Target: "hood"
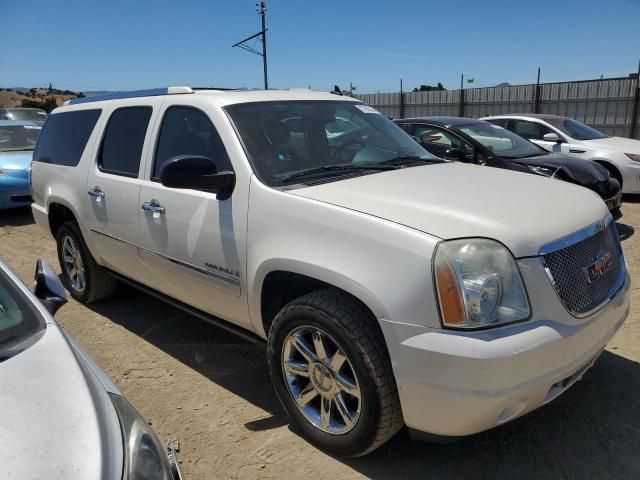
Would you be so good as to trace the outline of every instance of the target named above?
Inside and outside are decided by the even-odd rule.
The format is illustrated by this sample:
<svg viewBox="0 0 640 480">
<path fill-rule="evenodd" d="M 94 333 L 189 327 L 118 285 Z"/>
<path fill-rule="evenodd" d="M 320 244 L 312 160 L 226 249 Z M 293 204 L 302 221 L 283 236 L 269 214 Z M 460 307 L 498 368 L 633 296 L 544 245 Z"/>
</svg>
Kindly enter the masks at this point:
<svg viewBox="0 0 640 480">
<path fill-rule="evenodd" d="M 33 151 L 29 150 L 29 151 L 0 152 L 0 169 L 13 170 L 28 170 L 30 166 L 33 154 Z"/>
<path fill-rule="evenodd" d="M 638 140 L 620 137 L 609 137 L 601 139 L 587 140 L 580 141 L 594 148 L 601 148 L 607 150 L 618 151 L 624 153 L 640 154 L 640 141 Z"/>
<path fill-rule="evenodd" d="M 513 162 L 522 165 L 528 165 L 558 169 L 557 177 L 561 179 L 566 180 L 585 186 L 590 187 L 607 181 L 609 177 L 607 169 L 595 162 L 559 154 L 551 154 L 511 160 Z"/>
<path fill-rule="evenodd" d="M 498 240 L 505 244 L 516 257 L 536 256 L 542 246 L 592 224 L 608 215 L 606 205 L 591 191 L 569 183 L 534 175 L 481 166 L 452 162 L 387 171 L 290 191 L 292 194 L 339 206 L 375 216 L 445 239 L 468 237 L 484 237 Z"/>
<path fill-rule="evenodd" d="M 5 478 L 13 479 L 42 478 L 56 478 L 72 480 L 83 480 L 120 478 L 122 471 L 122 440 L 117 416 L 104 388 L 97 383 L 97 379 L 77 358 L 59 327 L 54 323 L 49 323 L 44 336 L 26 350 L 0 364 L 0 449 L 3 453 L 3 469 Z"/>
</svg>

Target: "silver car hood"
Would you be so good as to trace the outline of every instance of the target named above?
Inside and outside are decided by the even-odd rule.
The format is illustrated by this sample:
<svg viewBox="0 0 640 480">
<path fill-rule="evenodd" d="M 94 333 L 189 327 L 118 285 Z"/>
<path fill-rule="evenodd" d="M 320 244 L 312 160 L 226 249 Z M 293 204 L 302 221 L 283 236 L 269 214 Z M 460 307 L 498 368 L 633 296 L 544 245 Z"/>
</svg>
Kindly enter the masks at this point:
<svg viewBox="0 0 640 480">
<path fill-rule="evenodd" d="M 441 163 L 372 174 L 289 191 L 292 194 L 339 206 L 385 219 L 445 239 L 465 237 L 484 237 L 498 240 L 507 246 L 516 257 L 537 255 L 541 246 L 574 232 L 607 216 L 608 211 L 603 201 L 588 189 L 561 181 L 529 174 L 460 163 Z"/>
<path fill-rule="evenodd" d="M 68 480 L 121 479 L 123 464 L 122 439 L 118 418 L 105 389 L 89 364 L 76 355 L 59 326 L 48 322 L 44 336 L 26 350 L 0 364 L 0 449 L 2 456 L 4 479 L 63 479 Z"/>
<path fill-rule="evenodd" d="M 605 138 L 590 140 L 585 140 L 579 141 L 592 148 L 598 148 L 626 153 L 640 154 L 640 141 L 638 140 L 620 137 L 605 137 Z"/>
</svg>

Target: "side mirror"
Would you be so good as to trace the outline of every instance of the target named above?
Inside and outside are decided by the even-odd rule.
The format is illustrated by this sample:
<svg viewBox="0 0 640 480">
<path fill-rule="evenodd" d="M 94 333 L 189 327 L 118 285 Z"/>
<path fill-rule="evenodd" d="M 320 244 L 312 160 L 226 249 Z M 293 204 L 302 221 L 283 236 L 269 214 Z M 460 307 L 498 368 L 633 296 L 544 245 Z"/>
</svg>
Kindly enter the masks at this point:
<svg viewBox="0 0 640 480">
<path fill-rule="evenodd" d="M 450 148 L 445 151 L 444 156 L 445 159 L 460 161 L 465 161 L 466 159 L 466 155 L 464 151 L 458 148 Z"/>
<path fill-rule="evenodd" d="M 159 177 L 162 185 L 172 188 L 179 188 L 199 190 L 212 193 L 216 193 L 219 200 L 224 200 L 230 197 L 235 185 L 235 174 L 231 171 L 226 171 L 218 172 L 215 163 L 210 158 L 202 156 L 194 156 L 186 155 L 172 158 L 163 165 L 160 171 Z"/>
<path fill-rule="evenodd" d="M 551 132 L 552 133 L 548 133 L 543 136 L 543 140 L 545 141 L 557 143 L 561 143 L 562 141 L 560 137 L 555 133 Z"/>
<path fill-rule="evenodd" d="M 34 282 L 34 293 L 38 299 L 42 302 L 46 309 L 53 315 L 67 302 L 66 293 L 63 286 L 55 272 L 50 265 L 41 259 L 37 260 Z"/>
</svg>

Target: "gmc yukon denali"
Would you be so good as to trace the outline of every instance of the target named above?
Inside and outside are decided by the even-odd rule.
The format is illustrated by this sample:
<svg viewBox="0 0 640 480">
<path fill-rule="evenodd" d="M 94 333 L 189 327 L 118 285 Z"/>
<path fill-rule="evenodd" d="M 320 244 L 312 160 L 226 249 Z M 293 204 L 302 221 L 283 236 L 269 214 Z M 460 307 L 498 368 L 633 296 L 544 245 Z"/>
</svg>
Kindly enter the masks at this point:
<svg viewBox="0 0 640 480">
<path fill-rule="evenodd" d="M 417 436 L 462 437 L 503 424 L 553 400 L 583 376 L 628 315 L 630 282 L 615 224 L 600 197 L 585 188 L 521 173 L 445 161 L 429 154 L 407 134 L 374 109 L 350 97 L 307 91 L 196 90 L 182 86 L 72 100 L 49 116 L 35 149 L 31 175 L 34 217 L 56 240 L 64 284 L 74 298 L 87 304 L 113 295 L 117 282 L 124 280 L 208 319 L 265 342 L 273 387 L 294 425 L 306 439 L 325 450 L 347 456 L 360 456 L 374 450 L 405 425 Z"/>
</svg>

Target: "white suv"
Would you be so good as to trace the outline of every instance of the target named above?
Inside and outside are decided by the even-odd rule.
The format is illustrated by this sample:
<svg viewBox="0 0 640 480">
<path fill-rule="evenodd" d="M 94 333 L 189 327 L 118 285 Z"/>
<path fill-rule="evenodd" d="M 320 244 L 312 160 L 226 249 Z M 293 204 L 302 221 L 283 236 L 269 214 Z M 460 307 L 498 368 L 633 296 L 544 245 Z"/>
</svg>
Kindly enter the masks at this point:
<svg viewBox="0 0 640 480">
<path fill-rule="evenodd" d="M 379 446 L 405 424 L 414 432 L 458 438 L 500 425 L 549 402 L 582 377 L 628 314 L 630 284 L 616 228 L 602 200 L 585 188 L 523 174 L 436 159 L 383 115 L 350 97 L 306 91 L 221 91 L 175 87 L 73 101 L 51 114 L 38 141 L 32 169 L 33 213 L 38 223 L 56 238 L 64 281 L 74 298 L 87 303 L 112 295 L 119 278 L 248 337 L 265 340 L 273 387 L 296 428 L 315 445 L 343 455 L 363 455 Z"/>
</svg>

